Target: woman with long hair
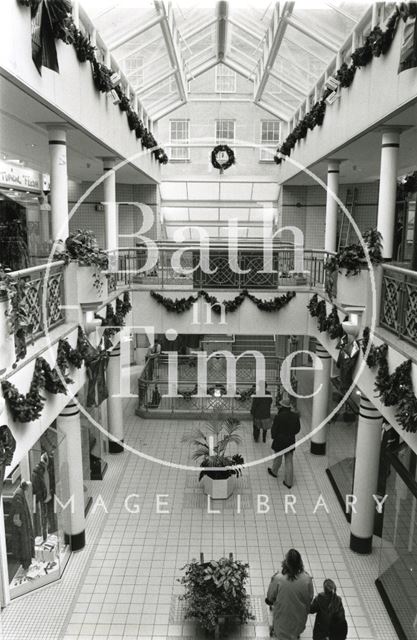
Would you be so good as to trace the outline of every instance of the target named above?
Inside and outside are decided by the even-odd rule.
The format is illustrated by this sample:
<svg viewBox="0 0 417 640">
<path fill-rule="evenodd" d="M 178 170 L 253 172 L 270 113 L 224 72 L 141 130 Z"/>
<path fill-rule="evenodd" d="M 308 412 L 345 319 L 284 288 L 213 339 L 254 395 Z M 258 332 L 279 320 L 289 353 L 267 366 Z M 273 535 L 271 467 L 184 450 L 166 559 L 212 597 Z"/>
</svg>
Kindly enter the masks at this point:
<svg viewBox="0 0 417 640">
<path fill-rule="evenodd" d="M 314 593 L 311 575 L 305 572 L 303 563 L 300 553 L 294 549 L 290 549 L 283 560 L 281 570 L 272 577 L 268 590 L 266 602 L 271 608 L 273 613 L 273 632 L 278 640 L 296 640 L 304 630 Z"/>
<path fill-rule="evenodd" d="M 344 608 L 341 599 L 336 593 L 337 589 L 334 581 L 330 579 L 326 579 L 323 584 L 323 591 L 316 596 L 311 604 L 310 613 L 315 613 L 316 617 L 313 632 L 313 640 L 345 640 L 347 636 L 348 627 L 346 622 Z"/>
</svg>

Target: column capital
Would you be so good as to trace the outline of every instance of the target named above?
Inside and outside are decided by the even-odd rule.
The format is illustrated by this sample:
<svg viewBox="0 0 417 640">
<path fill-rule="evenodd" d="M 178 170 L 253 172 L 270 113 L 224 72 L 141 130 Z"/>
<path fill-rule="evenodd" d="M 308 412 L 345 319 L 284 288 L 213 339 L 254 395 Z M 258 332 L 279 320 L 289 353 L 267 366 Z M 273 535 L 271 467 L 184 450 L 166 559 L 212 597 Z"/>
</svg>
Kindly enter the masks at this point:
<svg viewBox="0 0 417 640">
<path fill-rule="evenodd" d="M 113 156 L 99 156 L 99 159 L 101 159 L 103 163 L 103 170 L 106 171 L 112 170 L 119 160 L 117 157 Z"/>
<path fill-rule="evenodd" d="M 330 173 L 338 173 L 340 169 L 340 165 L 343 160 L 344 159 L 340 159 L 328 158 L 327 161 L 327 172 Z"/>
<path fill-rule="evenodd" d="M 331 359 L 331 356 L 327 350 L 318 342 L 317 341 L 315 352 L 317 356 L 324 360 L 325 359 Z"/>
<path fill-rule="evenodd" d="M 371 400 L 368 399 L 365 395 L 361 394 L 359 413 L 359 416 L 368 420 L 381 420 L 382 416 L 378 410 L 374 405 Z"/>
<path fill-rule="evenodd" d="M 60 418 L 67 418 L 73 417 L 79 414 L 80 412 L 77 402 L 77 396 L 74 396 L 76 397 L 71 400 L 70 400 L 63 410 L 61 412 L 59 415 Z"/>
</svg>

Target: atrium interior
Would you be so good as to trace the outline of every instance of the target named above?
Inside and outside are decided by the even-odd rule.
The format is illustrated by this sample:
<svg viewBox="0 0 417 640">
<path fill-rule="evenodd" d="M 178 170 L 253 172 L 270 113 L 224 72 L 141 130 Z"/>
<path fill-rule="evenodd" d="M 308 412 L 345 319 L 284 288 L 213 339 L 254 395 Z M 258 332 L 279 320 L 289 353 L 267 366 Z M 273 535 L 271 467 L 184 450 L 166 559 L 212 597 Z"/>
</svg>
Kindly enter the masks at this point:
<svg viewBox="0 0 417 640">
<path fill-rule="evenodd" d="M 3 0 L 0 10 L 0 638 L 6 640 L 218 639 L 417 640 L 417 3 L 325 0 Z"/>
</svg>

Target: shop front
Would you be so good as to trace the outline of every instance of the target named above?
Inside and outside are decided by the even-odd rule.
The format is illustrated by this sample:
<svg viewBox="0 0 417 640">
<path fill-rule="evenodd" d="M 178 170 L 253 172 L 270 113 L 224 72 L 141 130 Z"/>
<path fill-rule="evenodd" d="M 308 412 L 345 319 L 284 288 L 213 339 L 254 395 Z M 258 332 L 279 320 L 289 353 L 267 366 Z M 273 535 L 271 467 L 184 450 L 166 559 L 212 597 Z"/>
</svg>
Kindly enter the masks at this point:
<svg viewBox="0 0 417 640">
<path fill-rule="evenodd" d="M 44 263 L 49 254 L 51 234 L 50 227 L 50 206 L 47 201 L 47 194 L 49 190 L 49 176 L 38 172 L 18 164 L 10 164 L 0 160 L 0 264 L 13 270 L 17 270 Z"/>
<path fill-rule="evenodd" d="M 415 640 L 417 636 L 417 455 L 404 443 L 394 442 L 383 451 L 386 473 L 386 492 L 388 496 L 384 511 L 384 519 L 379 562 L 379 573 L 376 584 L 401 640 Z"/>
<path fill-rule="evenodd" d="M 4 481 L 3 492 L 3 505 L 5 548 L 1 557 L 6 560 L 2 565 L 2 571 L 7 573 L 6 579 L 2 579 L 8 586 L 11 600 L 59 579 L 64 571 L 71 551 L 66 543 L 66 532 L 68 528 L 70 501 L 68 482 L 68 466 L 64 436 L 55 427 L 51 425 Z"/>
</svg>

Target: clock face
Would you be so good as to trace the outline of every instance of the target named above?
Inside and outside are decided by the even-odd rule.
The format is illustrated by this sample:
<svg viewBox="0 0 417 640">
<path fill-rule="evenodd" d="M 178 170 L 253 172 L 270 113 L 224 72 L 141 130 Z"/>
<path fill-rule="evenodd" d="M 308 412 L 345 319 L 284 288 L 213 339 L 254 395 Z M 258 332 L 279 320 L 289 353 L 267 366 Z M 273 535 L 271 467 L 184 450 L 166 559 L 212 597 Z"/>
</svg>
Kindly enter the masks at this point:
<svg viewBox="0 0 417 640">
<path fill-rule="evenodd" d="M 224 151 L 218 151 L 216 155 L 216 161 L 221 165 L 225 164 L 228 160 L 228 154 Z"/>
</svg>

